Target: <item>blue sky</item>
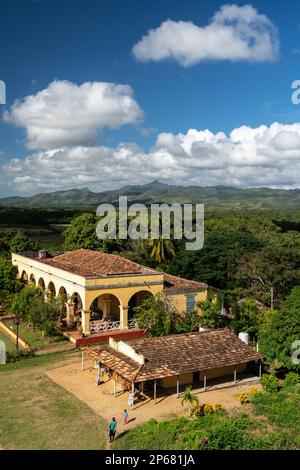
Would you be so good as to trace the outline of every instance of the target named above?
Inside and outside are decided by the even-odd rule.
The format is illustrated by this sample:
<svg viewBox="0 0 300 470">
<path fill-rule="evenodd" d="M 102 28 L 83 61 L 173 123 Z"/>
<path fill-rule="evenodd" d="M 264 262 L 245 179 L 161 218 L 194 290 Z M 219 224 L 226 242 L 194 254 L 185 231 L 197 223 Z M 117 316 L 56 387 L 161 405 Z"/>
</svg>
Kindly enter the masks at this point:
<svg viewBox="0 0 300 470">
<path fill-rule="evenodd" d="M 160 60 L 151 58 L 151 51 L 147 50 L 142 59 L 132 50 L 151 29 L 158 29 L 168 18 L 175 23 L 190 22 L 199 27 L 205 27 L 226 1 L 163 0 L 141 1 L 130 0 L 88 1 L 75 0 L 49 1 L 12 0 L 1 2 L 0 19 L 0 79 L 5 81 L 7 88 L 7 104 L 0 109 L 8 114 L 0 123 L 0 167 L 0 195 L 25 194 L 86 186 L 99 191 L 129 183 L 143 183 L 154 179 L 177 184 L 229 184 L 243 186 L 297 187 L 300 174 L 300 130 L 296 123 L 300 122 L 300 107 L 291 103 L 291 83 L 300 77 L 300 3 L 295 1 L 262 0 L 249 2 L 259 15 L 265 15 L 278 37 L 279 46 L 273 57 L 268 57 L 268 52 L 257 60 L 254 52 L 249 58 L 221 57 L 211 55 L 188 65 L 180 63 L 174 50 L 180 43 L 180 37 L 174 38 L 168 34 L 174 51 Z M 110 125 L 105 123 L 88 133 L 88 140 L 54 140 L 51 145 L 43 140 L 33 144 L 27 132 L 32 126 L 30 110 L 21 108 L 17 117 L 12 111 L 12 106 L 17 101 L 46 89 L 55 80 L 59 83 L 66 80 L 75 87 L 88 82 L 107 82 L 131 87 L 130 96 L 140 111 L 129 117 L 129 110 Z M 228 137 L 231 131 L 245 126 L 255 129 L 262 125 L 268 127 L 261 139 L 261 133 L 249 139 L 249 133 L 239 131 L 237 139 L 226 139 L 216 133 L 223 131 Z M 200 132 L 207 129 L 213 134 L 208 137 L 193 133 L 186 137 L 190 128 Z M 272 149 L 275 137 L 277 153 L 272 151 L 266 161 L 265 153 Z M 231 3 L 241 8 L 248 3 L 237 0 Z M 72 124 L 75 110 L 71 106 L 68 118 Z M 92 125 L 86 112 L 81 119 L 87 119 L 86 128 Z M 43 117 L 39 116 L 39 129 L 43 127 Z M 237 147 L 237 142 L 243 139 L 243 148 Z M 270 128 L 276 121 L 282 127 Z M 144 170 L 148 162 L 152 169 Z"/>
</svg>

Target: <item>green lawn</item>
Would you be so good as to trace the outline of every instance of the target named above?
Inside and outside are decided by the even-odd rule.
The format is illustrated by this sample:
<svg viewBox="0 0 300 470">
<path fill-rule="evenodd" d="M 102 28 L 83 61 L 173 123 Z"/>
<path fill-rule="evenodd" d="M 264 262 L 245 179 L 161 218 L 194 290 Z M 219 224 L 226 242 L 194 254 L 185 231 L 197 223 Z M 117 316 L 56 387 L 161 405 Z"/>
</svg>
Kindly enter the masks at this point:
<svg viewBox="0 0 300 470">
<path fill-rule="evenodd" d="M 19 326 L 19 334 L 26 343 L 31 345 L 31 347 L 39 349 L 47 348 L 46 349 L 57 346 L 64 343 L 70 343 L 67 339 L 61 336 L 55 336 L 51 337 L 43 336 L 42 331 L 36 328 L 33 331 L 33 328 L 25 323 L 21 323 Z M 16 333 L 16 326 L 11 319 L 4 323 Z"/>
<path fill-rule="evenodd" d="M 15 351 L 16 347 L 14 342 L 7 336 L 0 331 L 0 341 L 4 341 L 4 342 L 6 346 L 6 351 Z"/>
<path fill-rule="evenodd" d="M 164 450 L 178 449 L 183 450 L 195 450 L 200 449 L 213 450 L 264 449 L 268 450 L 275 449 L 300 449 L 300 438 L 299 434 L 300 424 L 300 387 L 295 387 L 288 391 L 284 390 L 272 393 L 258 393 L 254 398 L 252 404 L 245 407 L 247 413 L 231 416 L 225 412 L 220 412 L 203 417 L 190 419 L 182 417 L 166 421 L 159 421 L 151 420 L 119 436 L 113 444 L 113 448 L 122 450 L 129 449 Z"/>
<path fill-rule="evenodd" d="M 80 360 L 79 352 L 50 354 L 21 361 L 17 363 L 0 366 L 0 394 L 1 398 L 0 415 L 0 448 L 11 449 L 100 449 L 105 447 L 106 431 L 106 423 L 86 405 L 64 389 L 52 382 L 45 373 L 49 368 L 61 365 L 70 359 L 75 360 Z"/>
</svg>

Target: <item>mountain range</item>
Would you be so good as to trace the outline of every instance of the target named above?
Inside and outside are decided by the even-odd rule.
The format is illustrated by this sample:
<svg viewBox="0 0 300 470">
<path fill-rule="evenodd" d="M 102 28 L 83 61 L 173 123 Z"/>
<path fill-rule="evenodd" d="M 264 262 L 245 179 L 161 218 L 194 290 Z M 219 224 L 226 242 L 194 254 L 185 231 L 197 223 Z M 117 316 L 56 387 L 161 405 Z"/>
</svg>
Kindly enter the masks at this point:
<svg viewBox="0 0 300 470">
<path fill-rule="evenodd" d="M 300 189 L 287 190 L 283 189 L 273 189 L 265 187 L 257 188 L 241 188 L 225 186 L 206 187 L 194 186 L 181 186 L 165 184 L 157 181 L 142 185 L 128 185 L 119 189 L 100 192 L 94 192 L 86 188 L 42 193 L 27 197 L 14 196 L 0 199 L 0 206 L 22 208 L 63 208 L 94 209 L 101 203 L 108 202 L 118 206 L 118 199 L 121 194 L 127 196 L 130 203 L 138 202 L 148 205 L 152 203 L 203 203 L 207 209 L 219 208 L 224 209 L 252 209 L 295 210 L 300 208 Z"/>
</svg>

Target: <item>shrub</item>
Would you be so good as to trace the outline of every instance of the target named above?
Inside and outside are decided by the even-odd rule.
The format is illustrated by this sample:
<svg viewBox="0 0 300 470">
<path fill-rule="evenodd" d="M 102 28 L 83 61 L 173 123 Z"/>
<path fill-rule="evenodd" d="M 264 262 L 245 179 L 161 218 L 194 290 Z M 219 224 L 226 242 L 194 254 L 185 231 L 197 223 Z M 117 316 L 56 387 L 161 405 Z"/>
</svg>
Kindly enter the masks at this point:
<svg viewBox="0 0 300 470">
<path fill-rule="evenodd" d="M 35 349 L 30 349 L 28 350 L 22 350 L 12 351 L 14 352 L 8 351 L 6 354 L 6 363 L 14 363 L 23 359 L 25 359 L 30 358 L 35 356 Z"/>
<path fill-rule="evenodd" d="M 245 404 L 249 403 L 250 401 L 248 395 L 246 393 L 242 393 L 238 395 L 238 400 L 242 405 Z"/>
<path fill-rule="evenodd" d="M 205 404 L 197 405 L 194 410 L 193 413 L 194 416 L 199 417 L 204 416 L 211 415 L 215 412 L 222 410 L 223 410 L 222 406 L 218 403 L 214 405 L 207 403 Z"/>
<path fill-rule="evenodd" d="M 212 405 L 208 403 L 204 405 L 204 415 L 209 415 L 214 413 L 214 409 Z"/>
<path fill-rule="evenodd" d="M 214 406 L 214 410 L 215 412 L 222 411 L 223 409 L 222 405 L 218 403 L 217 402 Z"/>
<path fill-rule="evenodd" d="M 261 377 L 260 382 L 265 391 L 269 392 L 273 392 L 278 391 L 279 386 L 279 382 L 275 375 L 270 374 L 266 374 Z"/>
<path fill-rule="evenodd" d="M 250 390 L 250 394 L 253 396 L 258 393 L 258 389 L 255 387 L 251 387 Z"/>
<path fill-rule="evenodd" d="M 300 383 L 300 375 L 297 373 L 293 372 L 289 372 L 285 377 L 284 383 L 284 387 L 291 387 L 296 385 Z"/>
</svg>

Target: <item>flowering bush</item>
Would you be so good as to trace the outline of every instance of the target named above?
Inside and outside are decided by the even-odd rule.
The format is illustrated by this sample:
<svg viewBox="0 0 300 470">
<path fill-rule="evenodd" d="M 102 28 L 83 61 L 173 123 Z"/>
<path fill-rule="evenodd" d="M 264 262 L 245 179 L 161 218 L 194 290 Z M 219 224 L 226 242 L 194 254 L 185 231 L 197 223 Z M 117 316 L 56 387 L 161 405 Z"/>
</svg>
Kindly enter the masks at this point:
<svg viewBox="0 0 300 470">
<path fill-rule="evenodd" d="M 266 374 L 261 377 L 260 382 L 265 391 L 269 392 L 273 392 L 278 391 L 279 386 L 279 382 L 275 375 L 270 374 Z"/>
<path fill-rule="evenodd" d="M 252 396 L 258 393 L 258 389 L 255 387 L 251 387 L 250 389 L 250 393 Z"/>
<path fill-rule="evenodd" d="M 238 395 L 238 400 L 242 405 L 245 404 L 249 403 L 249 400 L 250 402 L 248 395 L 246 393 L 242 393 Z"/>
<path fill-rule="evenodd" d="M 214 407 L 210 404 L 208 403 L 204 405 L 204 415 L 206 415 L 213 414 L 214 412 Z"/>
<path fill-rule="evenodd" d="M 218 404 L 213 405 L 209 403 L 205 403 L 207 404 L 203 404 L 196 406 L 196 408 L 194 410 L 194 416 L 199 417 L 213 414 L 213 413 L 223 409 L 221 405 L 217 403 Z"/>
</svg>

